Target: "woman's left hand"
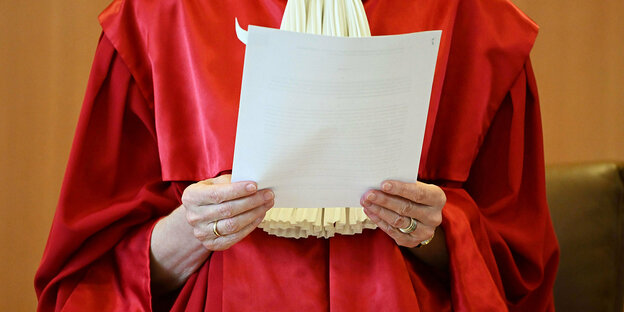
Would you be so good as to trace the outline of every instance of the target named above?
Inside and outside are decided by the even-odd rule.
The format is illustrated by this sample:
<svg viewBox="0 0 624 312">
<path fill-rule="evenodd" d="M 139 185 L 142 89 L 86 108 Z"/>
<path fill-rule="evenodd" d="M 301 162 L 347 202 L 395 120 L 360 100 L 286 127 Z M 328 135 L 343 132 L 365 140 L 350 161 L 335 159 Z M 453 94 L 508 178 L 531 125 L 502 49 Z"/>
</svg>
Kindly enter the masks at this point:
<svg viewBox="0 0 624 312">
<path fill-rule="evenodd" d="M 398 245 L 411 248 L 416 247 L 423 242 L 432 239 L 436 229 L 442 223 L 442 209 L 447 201 L 444 191 L 436 185 L 419 182 L 413 183 L 408 183 L 392 180 L 382 182 L 380 190 L 369 190 L 362 197 L 360 201 L 368 217 L 381 229 L 396 241 Z M 416 229 L 409 233 L 402 233 L 399 228 L 408 229 L 413 219 L 416 223 Z"/>
</svg>

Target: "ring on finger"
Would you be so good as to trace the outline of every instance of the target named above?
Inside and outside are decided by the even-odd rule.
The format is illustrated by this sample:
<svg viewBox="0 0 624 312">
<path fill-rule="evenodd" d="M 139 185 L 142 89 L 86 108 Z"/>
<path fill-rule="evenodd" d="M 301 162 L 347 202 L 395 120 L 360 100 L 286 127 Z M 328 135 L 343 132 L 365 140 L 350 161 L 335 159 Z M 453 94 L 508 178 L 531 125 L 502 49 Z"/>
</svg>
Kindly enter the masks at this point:
<svg viewBox="0 0 624 312">
<path fill-rule="evenodd" d="M 413 218 L 410 217 L 410 223 L 407 227 L 403 228 L 398 228 L 399 231 L 405 234 L 409 234 L 415 231 L 417 227 L 417 220 Z"/>
<path fill-rule="evenodd" d="M 430 243 L 434 237 L 435 234 L 433 235 L 428 239 L 421 242 L 415 247 L 418 248 L 419 248 L 426 245 Z"/>
<path fill-rule="evenodd" d="M 219 232 L 217 228 L 217 224 L 219 220 L 216 220 L 213 224 L 213 233 L 214 233 L 216 237 L 218 237 L 222 236 Z"/>
</svg>

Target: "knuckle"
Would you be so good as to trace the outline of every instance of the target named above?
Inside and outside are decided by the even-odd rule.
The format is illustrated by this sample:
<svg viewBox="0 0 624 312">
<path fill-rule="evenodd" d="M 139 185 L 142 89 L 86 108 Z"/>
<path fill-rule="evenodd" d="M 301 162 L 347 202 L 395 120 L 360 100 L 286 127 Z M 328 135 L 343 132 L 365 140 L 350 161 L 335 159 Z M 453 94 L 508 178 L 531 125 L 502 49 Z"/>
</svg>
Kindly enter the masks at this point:
<svg viewBox="0 0 624 312">
<path fill-rule="evenodd" d="M 232 216 L 233 212 L 232 213 L 233 208 L 231 203 L 229 202 L 226 202 L 219 204 L 216 208 L 218 216 L 221 219 L 228 218 Z"/>
<path fill-rule="evenodd" d="M 440 213 L 434 213 L 430 218 L 431 223 L 436 226 L 440 225 L 442 222 L 442 214 Z"/>
<path fill-rule="evenodd" d="M 221 251 L 227 249 L 220 243 L 216 241 L 218 240 L 211 240 L 204 243 L 205 248 L 211 251 Z"/>
<path fill-rule="evenodd" d="M 411 247 L 412 244 L 414 244 L 412 239 L 409 236 L 405 235 L 401 235 L 398 239 L 394 240 L 398 243 L 396 244 L 407 247 Z"/>
<path fill-rule="evenodd" d="M 188 225 L 189 223 L 191 226 L 195 226 L 201 219 L 199 215 L 190 211 L 187 210 L 186 214 L 185 215 Z"/>
<path fill-rule="evenodd" d="M 372 221 L 377 224 L 380 220 L 378 216 L 375 214 L 367 214 L 368 218 Z M 381 225 L 380 228 L 382 228 Z"/>
<path fill-rule="evenodd" d="M 440 206 L 442 206 L 442 207 L 446 205 L 447 199 L 445 192 L 440 187 L 440 194 L 441 192 L 440 201 Z"/>
<path fill-rule="evenodd" d="M 223 222 L 224 229 L 226 233 L 234 233 L 238 231 L 238 226 L 236 222 L 232 219 L 224 219 Z"/>
<path fill-rule="evenodd" d="M 406 240 L 404 236 L 405 235 L 400 235 L 393 237 L 396 243 L 400 245 L 404 245 Z"/>
<path fill-rule="evenodd" d="M 228 249 L 240 240 L 235 237 L 237 236 L 223 236 L 225 237 L 220 237 L 215 240 L 217 243 L 217 251 L 222 251 Z"/>
<path fill-rule="evenodd" d="M 190 204 L 190 201 L 188 187 L 183 193 L 181 197 L 181 201 L 184 206 L 186 206 Z"/>
<path fill-rule="evenodd" d="M 392 226 L 396 228 L 401 227 L 401 225 L 403 218 L 401 215 L 399 215 L 395 217 L 391 223 Z"/>
<path fill-rule="evenodd" d="M 182 204 L 186 206 L 191 205 L 195 203 L 194 196 L 195 189 L 197 188 L 195 184 L 191 184 L 193 185 L 189 185 L 184 191 L 181 197 Z"/>
<path fill-rule="evenodd" d="M 399 214 L 405 216 L 410 216 L 412 211 L 412 204 L 409 200 L 402 205 L 401 206 L 399 210 Z"/>
<path fill-rule="evenodd" d="M 251 196 L 250 199 L 250 205 L 252 205 L 255 207 L 265 203 L 264 194 L 259 192 L 257 192 L 257 193 Z"/>
<path fill-rule="evenodd" d="M 433 228 L 426 228 L 428 229 L 424 229 L 422 233 L 423 235 L 423 239 L 421 240 L 426 240 L 431 238 L 434 235 L 435 231 Z"/>
<path fill-rule="evenodd" d="M 202 241 L 206 239 L 207 238 L 207 234 L 206 232 L 201 230 L 202 229 L 194 228 L 193 231 L 194 236 L 199 240 Z"/>
<path fill-rule="evenodd" d="M 249 224 L 254 223 L 258 218 L 263 219 L 266 213 L 263 206 L 259 206 L 261 207 L 254 208 L 251 212 L 252 216 L 251 214 L 252 220 L 248 222 Z"/>
<path fill-rule="evenodd" d="M 215 251 L 222 251 L 227 249 L 231 246 L 229 246 L 223 243 L 219 242 L 216 242 L 212 244 L 213 246 L 212 250 Z"/>
<path fill-rule="evenodd" d="M 393 233 L 394 228 L 393 227 L 393 226 L 387 223 L 385 225 L 384 223 L 384 228 L 387 233 L 389 234 Z"/>
<path fill-rule="evenodd" d="M 211 203 L 219 204 L 223 202 L 223 196 L 216 188 L 212 187 L 206 191 L 206 199 Z"/>
<path fill-rule="evenodd" d="M 403 236 L 398 236 L 400 237 L 394 240 L 397 244 L 398 245 L 408 247 L 410 247 L 411 243 L 409 238 L 403 237 L 407 235 L 401 235 Z"/>
<path fill-rule="evenodd" d="M 202 242 L 202 245 L 208 250 L 212 251 L 214 250 L 213 247 L 214 249 L 212 242 Z"/>
<path fill-rule="evenodd" d="M 391 235 L 391 236 L 396 237 L 400 237 L 404 234 L 398 231 L 397 228 L 393 227 L 390 227 L 389 231 Z"/>
<path fill-rule="evenodd" d="M 382 205 L 382 206 L 387 204 L 389 200 L 388 201 L 388 197 L 384 194 L 380 192 L 379 192 L 374 193 L 374 194 L 376 198 L 374 201 L 380 205 Z"/>
<path fill-rule="evenodd" d="M 210 240 L 204 243 L 204 246 L 208 249 L 212 251 L 222 251 L 227 249 L 231 247 L 227 240 L 223 237 L 219 237 Z"/>
</svg>

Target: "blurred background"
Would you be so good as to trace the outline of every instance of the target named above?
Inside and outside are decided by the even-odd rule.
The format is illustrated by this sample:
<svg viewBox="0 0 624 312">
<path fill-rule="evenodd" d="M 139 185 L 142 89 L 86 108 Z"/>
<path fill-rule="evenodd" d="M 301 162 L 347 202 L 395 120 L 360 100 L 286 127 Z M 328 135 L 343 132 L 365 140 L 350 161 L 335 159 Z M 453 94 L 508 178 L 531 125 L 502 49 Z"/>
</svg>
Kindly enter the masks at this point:
<svg viewBox="0 0 624 312">
<path fill-rule="evenodd" d="M 0 204 L 0 311 L 34 311 L 36 306 L 33 277 L 43 252 L 55 207 L 100 30 L 96 17 L 111 0 L 69 1 L 15 1 L 1 0 L 0 9 Z M 542 27 L 532 55 L 540 93 L 547 164 L 601 160 L 624 160 L 624 19 L 620 16 L 624 9 L 624 0 L 595 1 L 587 0 L 515 0 L 514 2 Z"/>
</svg>

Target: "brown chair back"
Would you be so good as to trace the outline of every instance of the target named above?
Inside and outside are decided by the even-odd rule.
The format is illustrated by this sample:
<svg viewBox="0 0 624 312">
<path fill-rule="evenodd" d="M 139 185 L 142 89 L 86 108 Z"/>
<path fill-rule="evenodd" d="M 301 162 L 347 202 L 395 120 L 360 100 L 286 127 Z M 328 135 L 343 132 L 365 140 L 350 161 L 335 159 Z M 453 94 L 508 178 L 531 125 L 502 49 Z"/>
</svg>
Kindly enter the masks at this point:
<svg viewBox="0 0 624 312">
<path fill-rule="evenodd" d="M 546 177 L 547 195 L 554 226 L 561 249 L 560 263 L 554 289 L 555 306 L 558 311 L 610 311 L 620 312 L 624 311 L 623 297 L 624 291 L 624 164 L 612 163 L 595 163 L 591 164 L 559 165 L 548 167 Z"/>
</svg>

